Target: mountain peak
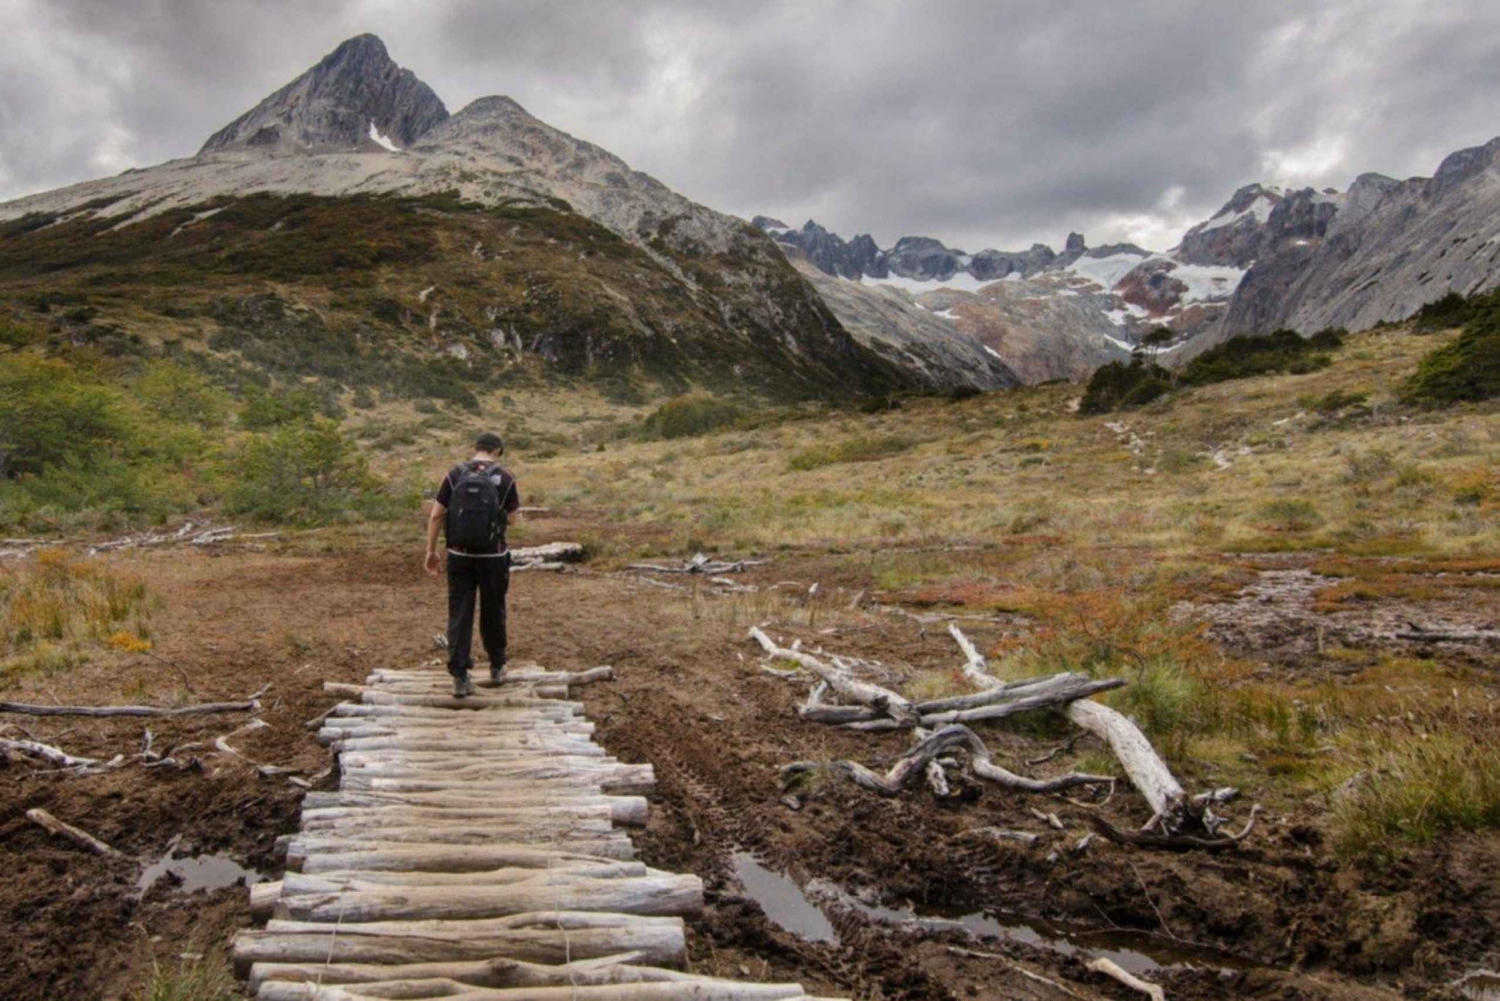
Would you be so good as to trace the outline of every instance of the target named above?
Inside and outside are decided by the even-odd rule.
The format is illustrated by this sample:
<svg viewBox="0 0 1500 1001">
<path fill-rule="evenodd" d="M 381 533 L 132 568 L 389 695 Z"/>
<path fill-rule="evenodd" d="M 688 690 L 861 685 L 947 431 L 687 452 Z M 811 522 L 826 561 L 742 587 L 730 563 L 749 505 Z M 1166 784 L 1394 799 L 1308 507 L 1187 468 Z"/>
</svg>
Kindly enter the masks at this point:
<svg viewBox="0 0 1500 1001">
<path fill-rule="evenodd" d="M 349 149 L 373 142 L 373 131 L 404 149 L 449 116 L 444 104 L 426 84 L 391 59 L 382 40 L 373 34 L 360 34 L 341 43 L 314 66 L 208 138 L 199 155 L 233 149 L 255 149 L 270 152 L 317 152 Z"/>
</svg>

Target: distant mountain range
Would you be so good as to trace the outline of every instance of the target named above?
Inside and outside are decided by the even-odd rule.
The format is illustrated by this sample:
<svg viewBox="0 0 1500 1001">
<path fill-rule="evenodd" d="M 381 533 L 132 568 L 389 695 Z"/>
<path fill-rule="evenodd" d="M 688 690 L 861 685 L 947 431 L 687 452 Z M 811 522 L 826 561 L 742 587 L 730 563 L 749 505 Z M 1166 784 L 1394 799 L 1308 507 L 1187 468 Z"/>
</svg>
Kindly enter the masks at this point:
<svg viewBox="0 0 1500 1001">
<path fill-rule="evenodd" d="M 908 236 L 883 249 L 867 233 L 846 240 L 810 220 L 798 229 L 762 215 L 749 224 L 691 201 L 599 147 L 554 129 L 505 96 L 482 97 L 452 115 L 431 88 L 391 59 L 379 38 L 363 34 L 340 45 L 310 69 L 219 130 L 191 157 L 0 204 L 0 309 L 32 300 L 85 301 L 102 316 L 93 326 L 145 344 L 172 342 L 228 366 L 282 365 L 281 376 L 321 380 L 331 392 L 353 392 L 338 364 L 425 365 L 481 385 L 522 379 L 589 378 L 631 397 L 702 387 L 767 396 L 832 398 L 917 388 L 996 387 L 1086 375 L 1100 364 L 1127 356 L 1147 331 L 1166 325 L 1176 334 L 1167 359 L 1183 358 L 1229 335 L 1398 320 L 1450 290 L 1471 294 L 1500 282 L 1500 140 L 1448 156 L 1431 180 L 1363 175 L 1345 192 L 1246 186 L 1164 253 L 1125 243 L 1092 248 L 1075 232 L 1062 245 L 969 253 L 927 236 Z M 392 377 L 392 392 L 412 392 L 413 379 Z M 75 329 L 67 337 L 83 345 L 96 335 Z"/>
<path fill-rule="evenodd" d="M 867 234 L 846 241 L 809 219 L 799 230 L 766 215 L 754 219 L 812 279 L 839 319 L 858 336 L 875 336 L 861 328 L 878 321 L 885 337 L 908 336 L 936 315 L 976 340 L 1026 381 L 1081 377 L 1105 361 L 1126 356 L 1146 332 L 1164 325 L 1177 334 L 1173 347 L 1187 356 L 1237 333 L 1257 334 L 1288 326 L 1308 334 L 1329 325 L 1358 329 L 1404 318 L 1450 290 L 1470 294 L 1500 285 L 1500 140 L 1446 157 L 1433 178 L 1400 182 L 1375 174 L 1363 174 L 1345 191 L 1243 186 L 1213 216 L 1189 229 L 1176 247 L 1158 254 L 1127 243 L 1089 249 L 1082 235 L 1070 233 L 1061 252 L 1039 243 L 1024 251 L 984 250 L 970 254 L 929 237 L 907 236 L 884 250 Z M 873 295 L 906 303 L 908 310 L 868 311 L 862 302 Z"/>
</svg>

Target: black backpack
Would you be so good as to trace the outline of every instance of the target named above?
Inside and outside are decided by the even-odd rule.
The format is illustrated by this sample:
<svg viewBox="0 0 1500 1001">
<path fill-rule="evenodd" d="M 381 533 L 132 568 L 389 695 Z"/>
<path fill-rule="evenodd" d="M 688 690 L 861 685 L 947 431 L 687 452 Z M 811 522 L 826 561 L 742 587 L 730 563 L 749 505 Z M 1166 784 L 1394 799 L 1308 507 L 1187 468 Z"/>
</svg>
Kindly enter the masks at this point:
<svg viewBox="0 0 1500 1001">
<path fill-rule="evenodd" d="M 463 465 L 453 488 L 446 516 L 446 534 L 449 547 L 470 552 L 482 552 L 495 549 L 503 536 L 505 516 L 502 507 L 501 490 L 505 476 L 498 466 L 491 465 L 480 468 L 471 463 Z"/>
</svg>

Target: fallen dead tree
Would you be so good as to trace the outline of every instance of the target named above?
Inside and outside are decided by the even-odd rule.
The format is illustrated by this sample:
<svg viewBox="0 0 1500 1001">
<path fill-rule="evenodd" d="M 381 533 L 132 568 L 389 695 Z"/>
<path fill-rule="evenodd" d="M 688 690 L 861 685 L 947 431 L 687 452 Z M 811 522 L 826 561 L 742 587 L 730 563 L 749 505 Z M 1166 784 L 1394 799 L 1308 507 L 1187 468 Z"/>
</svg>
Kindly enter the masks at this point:
<svg viewBox="0 0 1500 1001">
<path fill-rule="evenodd" d="M 749 567 L 763 565 L 771 561 L 750 559 L 729 561 L 714 560 L 700 552 L 679 564 L 636 563 L 628 565 L 626 569 L 631 571 L 676 574 L 720 575 L 741 572 Z"/>
<path fill-rule="evenodd" d="M 529 570 L 534 571 L 562 571 L 567 565 L 584 561 L 588 555 L 584 545 L 574 542 L 555 542 L 537 546 L 511 548 L 511 571 Z"/>
<path fill-rule="evenodd" d="M 757 626 L 748 634 L 773 658 L 792 662 L 815 673 L 820 679 L 799 711 L 802 718 L 860 730 L 884 730 L 941 726 L 937 733 L 921 734 L 918 743 L 883 774 L 854 761 L 796 762 L 782 769 L 785 782 L 816 769 L 829 769 L 883 795 L 895 795 L 924 779 L 940 797 L 949 788 L 939 758 L 955 749 L 967 752 L 975 776 L 1024 792 L 1057 792 L 1074 786 L 1113 783 L 1109 777 L 1071 773 L 1052 779 L 1029 779 L 998 767 L 982 741 L 965 723 L 1043 709 L 1057 710 L 1078 728 L 1099 738 L 1113 752 L 1129 781 L 1154 812 L 1140 832 L 1121 832 L 1094 815 L 1101 834 L 1118 843 L 1165 849 L 1218 849 L 1241 842 L 1254 827 L 1256 810 L 1241 833 L 1225 836 L 1218 834 L 1224 820 L 1214 814 L 1212 806 L 1228 797 L 1216 793 L 1190 798 L 1137 725 L 1125 716 L 1088 696 L 1125 685 L 1124 679 L 1094 679 L 1070 672 L 1009 683 L 990 675 L 985 658 L 952 621 L 948 628 L 964 657 L 963 673 L 980 691 L 969 695 L 914 704 L 889 689 L 855 678 L 845 663 L 813 656 L 795 647 L 782 647 Z M 846 704 L 828 704 L 823 700 L 831 691 Z"/>
<path fill-rule="evenodd" d="M 129 705 L 117 706 L 54 706 L 8 702 L 0 702 L 0 713 L 11 713 L 38 716 L 75 716 L 98 717 L 122 716 L 159 717 L 230 712 L 257 711 L 261 708 L 259 698 L 270 688 L 268 684 L 243 701 L 211 703 L 178 707 L 164 707 Z"/>
<path fill-rule="evenodd" d="M 972 770 L 976 776 L 1015 790 L 1034 793 L 1057 792 L 1083 785 L 1109 785 L 1115 781 L 1110 776 L 1070 773 L 1049 779 L 1033 779 L 1018 775 L 995 764 L 991 753 L 980 738 L 967 726 L 955 723 L 924 738 L 885 773 L 880 774 L 857 762 L 843 761 L 828 763 L 808 761 L 795 762 L 782 768 L 783 781 L 794 781 L 798 776 L 827 768 L 845 776 L 861 786 L 891 797 L 924 779 L 930 764 L 936 764 L 939 757 L 954 750 L 962 750 L 968 753 Z"/>
<path fill-rule="evenodd" d="M 102 841 L 79 828 L 61 821 L 42 808 L 35 808 L 27 811 L 26 817 L 52 834 L 66 839 L 94 854 L 104 857 L 114 857 L 119 855 L 118 851 Z"/>
<path fill-rule="evenodd" d="M 280 534 L 274 532 L 247 534 L 238 534 L 235 526 L 225 526 L 214 528 L 203 528 L 188 521 L 174 532 L 164 533 L 145 532 L 91 545 L 87 551 L 89 555 L 129 548 L 139 548 L 164 545 L 183 544 L 206 546 L 232 541 L 240 541 L 276 538 Z"/>
</svg>

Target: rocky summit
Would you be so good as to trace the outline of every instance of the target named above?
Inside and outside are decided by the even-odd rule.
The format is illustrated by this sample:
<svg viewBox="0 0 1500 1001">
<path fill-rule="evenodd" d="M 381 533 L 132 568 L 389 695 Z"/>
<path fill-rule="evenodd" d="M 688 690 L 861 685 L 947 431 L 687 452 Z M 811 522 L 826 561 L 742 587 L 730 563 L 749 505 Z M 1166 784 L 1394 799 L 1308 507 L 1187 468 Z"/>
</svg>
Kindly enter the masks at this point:
<svg viewBox="0 0 1500 1001">
<path fill-rule="evenodd" d="M 374 144 L 388 148 L 405 147 L 449 117 L 446 107 L 436 94 L 409 70 L 401 68 L 391 59 L 382 40 L 368 33 L 346 41 L 309 70 L 212 135 L 199 153 L 245 148 L 283 153 L 342 150 Z"/>
</svg>

